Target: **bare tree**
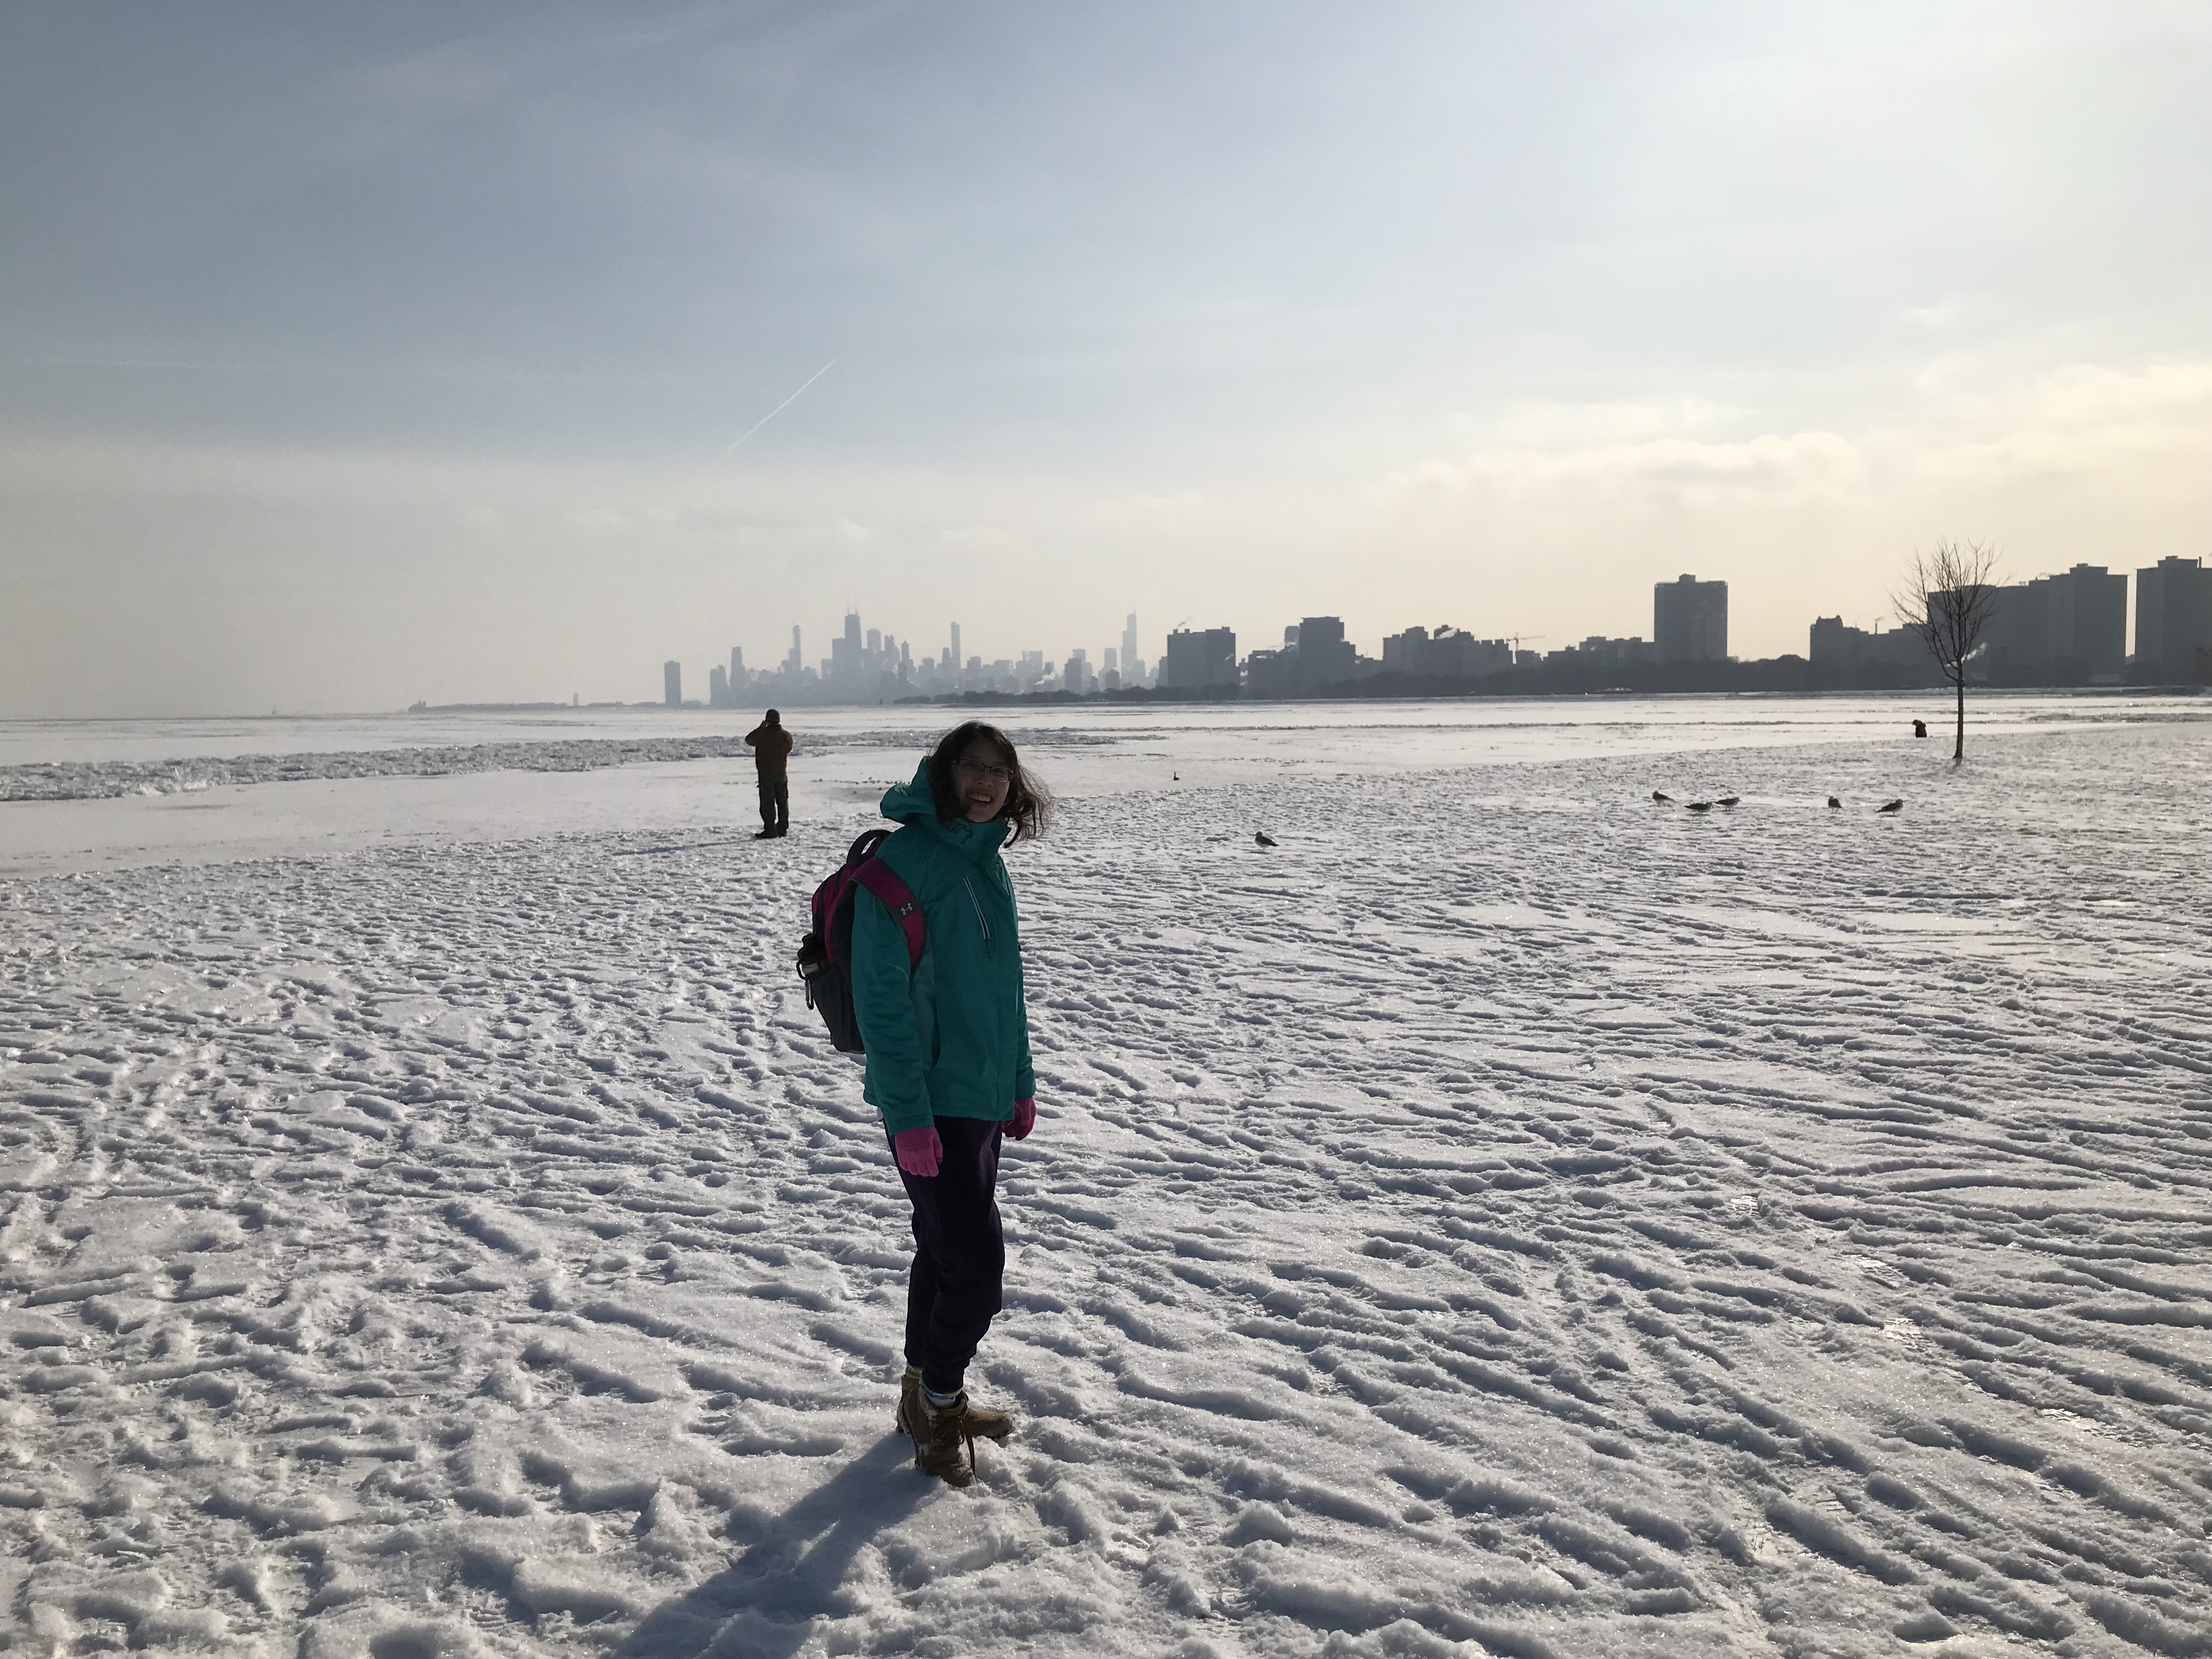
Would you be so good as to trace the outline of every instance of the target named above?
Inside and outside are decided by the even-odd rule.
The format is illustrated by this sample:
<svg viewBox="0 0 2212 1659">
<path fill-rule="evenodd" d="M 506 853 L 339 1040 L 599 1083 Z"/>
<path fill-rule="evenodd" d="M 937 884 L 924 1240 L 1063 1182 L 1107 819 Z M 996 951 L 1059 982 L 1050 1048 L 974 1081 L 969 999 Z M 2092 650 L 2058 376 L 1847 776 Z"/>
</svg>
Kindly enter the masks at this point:
<svg viewBox="0 0 2212 1659">
<path fill-rule="evenodd" d="M 1892 594 L 1900 623 L 1920 635 L 1956 695 L 1956 726 L 1954 761 L 1963 761 L 1967 664 L 1978 650 L 1997 605 L 2000 588 L 1993 579 L 1999 555 L 1994 544 L 1938 541 L 1931 552 L 1915 551 L 1901 586 Z"/>
</svg>

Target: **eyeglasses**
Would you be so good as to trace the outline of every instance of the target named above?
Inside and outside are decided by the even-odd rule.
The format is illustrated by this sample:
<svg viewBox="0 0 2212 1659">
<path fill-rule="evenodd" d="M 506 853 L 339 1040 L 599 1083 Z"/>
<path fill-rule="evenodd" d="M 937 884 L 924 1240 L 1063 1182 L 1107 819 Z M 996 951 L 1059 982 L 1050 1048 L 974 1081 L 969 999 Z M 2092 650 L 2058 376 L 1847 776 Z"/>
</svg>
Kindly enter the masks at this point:
<svg viewBox="0 0 2212 1659">
<path fill-rule="evenodd" d="M 988 779 L 997 781 L 1010 781 L 1012 775 L 1010 768 L 1004 765 L 978 763 L 964 759 L 956 763 L 956 770 L 966 776 Z"/>
</svg>

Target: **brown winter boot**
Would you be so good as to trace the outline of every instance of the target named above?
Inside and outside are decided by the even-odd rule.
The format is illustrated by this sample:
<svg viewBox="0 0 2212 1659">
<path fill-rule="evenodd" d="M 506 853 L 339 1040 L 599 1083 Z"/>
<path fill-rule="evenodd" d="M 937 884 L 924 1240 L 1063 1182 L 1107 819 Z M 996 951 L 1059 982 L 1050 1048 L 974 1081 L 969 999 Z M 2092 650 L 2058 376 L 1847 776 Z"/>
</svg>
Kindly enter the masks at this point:
<svg viewBox="0 0 2212 1659">
<path fill-rule="evenodd" d="M 933 1405 L 924 1394 L 918 1401 L 914 1437 L 917 1449 L 916 1466 L 955 1488 L 965 1488 L 975 1478 L 973 1435 L 968 1431 L 964 1395 L 943 1408 Z"/>
<path fill-rule="evenodd" d="M 964 1406 L 967 1432 L 973 1437 L 1003 1441 L 1010 1437 L 1013 1429 L 1012 1419 L 1006 1413 L 977 1407 L 969 1401 Z"/>
<path fill-rule="evenodd" d="M 919 1439 L 924 1433 L 920 1407 L 925 1395 L 920 1371 L 910 1368 L 902 1375 L 900 1401 L 895 1423 L 898 1430 Z M 1013 1430 L 1012 1419 L 1007 1413 L 981 1407 L 970 1401 L 966 1405 L 967 1432 L 973 1437 L 1000 1441 L 1009 1438 Z"/>
</svg>

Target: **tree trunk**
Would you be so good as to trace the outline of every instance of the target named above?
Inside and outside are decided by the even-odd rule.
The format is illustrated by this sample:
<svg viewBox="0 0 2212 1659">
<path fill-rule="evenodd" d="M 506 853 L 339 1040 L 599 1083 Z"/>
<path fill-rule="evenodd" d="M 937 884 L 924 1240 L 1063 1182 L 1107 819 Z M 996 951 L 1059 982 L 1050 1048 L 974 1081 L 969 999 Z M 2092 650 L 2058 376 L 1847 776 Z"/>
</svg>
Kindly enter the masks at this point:
<svg viewBox="0 0 2212 1659">
<path fill-rule="evenodd" d="M 1956 763 L 1963 760 L 1965 713 L 1965 679 L 1963 671 L 1954 683 L 1956 690 L 1956 721 L 1954 758 Z"/>
</svg>

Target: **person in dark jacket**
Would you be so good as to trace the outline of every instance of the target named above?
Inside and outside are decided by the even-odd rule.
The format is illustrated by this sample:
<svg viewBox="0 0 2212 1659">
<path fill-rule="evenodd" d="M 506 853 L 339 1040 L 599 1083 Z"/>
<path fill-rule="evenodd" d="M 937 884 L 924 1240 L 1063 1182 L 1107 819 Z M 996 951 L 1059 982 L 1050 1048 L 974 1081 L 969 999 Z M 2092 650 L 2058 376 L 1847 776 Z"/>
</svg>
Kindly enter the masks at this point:
<svg viewBox="0 0 2212 1659">
<path fill-rule="evenodd" d="M 787 834 L 789 817 L 787 763 L 794 744 L 791 734 L 781 725 L 779 710 L 769 708 L 762 723 L 743 739 L 754 749 L 763 829 L 754 836 L 756 839 L 781 837 Z"/>
<path fill-rule="evenodd" d="M 956 1486 L 973 1480 L 975 1437 L 1006 1438 L 1012 1420 L 968 1400 L 963 1375 L 1001 1302 L 1005 1250 L 994 1189 L 1002 1136 L 1025 1139 L 1036 1116 L 1015 896 L 999 849 L 1042 832 L 1050 797 L 1021 767 L 1013 743 L 993 726 L 969 721 L 946 734 L 908 782 L 883 796 L 882 815 L 902 824 L 877 852 L 921 905 L 926 948 L 910 970 L 906 934 L 879 899 L 865 890 L 855 899 L 852 944 L 853 1000 L 866 1054 L 863 1097 L 878 1109 L 911 1206 L 915 1251 L 910 1274 L 898 1426 L 915 1439 L 918 1466 Z"/>
</svg>

